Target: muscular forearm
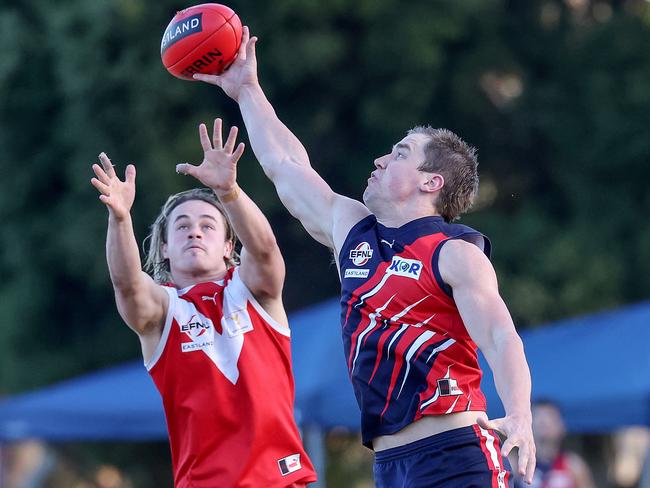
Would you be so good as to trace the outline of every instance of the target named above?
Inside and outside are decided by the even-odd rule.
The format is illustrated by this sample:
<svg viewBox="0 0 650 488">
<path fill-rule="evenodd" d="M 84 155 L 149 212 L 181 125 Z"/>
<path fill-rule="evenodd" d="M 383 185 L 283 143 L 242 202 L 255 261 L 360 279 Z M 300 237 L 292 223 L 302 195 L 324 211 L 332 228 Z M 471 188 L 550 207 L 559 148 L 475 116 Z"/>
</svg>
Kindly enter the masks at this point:
<svg viewBox="0 0 650 488">
<path fill-rule="evenodd" d="M 273 180 L 276 172 L 274 170 L 277 165 L 288 162 L 303 165 L 309 165 L 309 160 L 307 152 L 296 136 L 279 120 L 273 108 L 260 87 L 256 86 L 243 89 L 238 98 L 239 106 L 246 126 L 254 153 L 268 176 Z"/>
<path fill-rule="evenodd" d="M 494 375 L 495 386 L 503 404 L 507 415 L 529 418 L 530 414 L 531 379 L 521 340 L 515 332 L 508 332 L 494 339 L 493 347 L 483 351 Z"/>
<path fill-rule="evenodd" d="M 106 247 L 107 259 L 110 275 L 113 285 L 116 290 L 136 289 L 142 278 L 141 263 L 138 248 L 133 229 L 131 218 L 118 219 L 109 213 L 109 218 Z"/>
</svg>

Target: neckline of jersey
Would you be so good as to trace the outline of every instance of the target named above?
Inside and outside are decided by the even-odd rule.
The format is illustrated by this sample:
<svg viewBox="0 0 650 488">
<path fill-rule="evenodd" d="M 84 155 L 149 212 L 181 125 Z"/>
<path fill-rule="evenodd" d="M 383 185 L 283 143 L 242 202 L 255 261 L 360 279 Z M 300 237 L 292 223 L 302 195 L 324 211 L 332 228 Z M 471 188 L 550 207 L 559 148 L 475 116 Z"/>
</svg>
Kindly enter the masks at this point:
<svg viewBox="0 0 650 488">
<path fill-rule="evenodd" d="M 223 286 L 224 284 L 224 280 L 222 279 L 223 280 L 211 281 L 206 281 L 193 284 L 188 286 L 181 289 L 176 288 L 176 287 L 173 283 L 172 286 L 177 289 L 177 293 L 180 295 L 183 295 L 190 291 L 192 288 L 198 285 L 205 283 L 213 283 L 219 286 Z"/>
<path fill-rule="evenodd" d="M 434 216 L 427 216 L 418 218 L 408 222 L 399 227 L 388 227 L 382 224 L 377 219 L 376 224 L 381 227 L 382 231 L 385 235 L 397 236 L 409 232 L 418 227 L 431 225 L 437 227 L 444 222 L 443 216 L 436 215 Z"/>
</svg>

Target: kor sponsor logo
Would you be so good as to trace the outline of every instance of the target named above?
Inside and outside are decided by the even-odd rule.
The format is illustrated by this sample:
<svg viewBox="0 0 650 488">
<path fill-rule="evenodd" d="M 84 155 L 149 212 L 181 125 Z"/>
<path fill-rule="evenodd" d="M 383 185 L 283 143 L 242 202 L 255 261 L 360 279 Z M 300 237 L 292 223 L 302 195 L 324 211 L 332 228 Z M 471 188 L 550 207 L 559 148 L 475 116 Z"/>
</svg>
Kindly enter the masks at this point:
<svg viewBox="0 0 650 488">
<path fill-rule="evenodd" d="M 400 276 L 419 280 L 422 269 L 422 265 L 421 261 L 417 260 L 403 258 L 398 256 L 394 256 L 390 265 L 386 271 L 387 274 Z"/>
<path fill-rule="evenodd" d="M 163 36 L 161 43 L 161 54 L 163 54 L 171 45 L 192 34 L 202 31 L 202 13 L 199 13 L 183 19 L 168 26 Z"/>
<path fill-rule="evenodd" d="M 367 263 L 371 259 L 373 254 L 373 250 L 368 242 L 360 242 L 354 249 L 350 250 L 349 259 L 351 259 L 354 265 L 361 266 Z"/>
</svg>

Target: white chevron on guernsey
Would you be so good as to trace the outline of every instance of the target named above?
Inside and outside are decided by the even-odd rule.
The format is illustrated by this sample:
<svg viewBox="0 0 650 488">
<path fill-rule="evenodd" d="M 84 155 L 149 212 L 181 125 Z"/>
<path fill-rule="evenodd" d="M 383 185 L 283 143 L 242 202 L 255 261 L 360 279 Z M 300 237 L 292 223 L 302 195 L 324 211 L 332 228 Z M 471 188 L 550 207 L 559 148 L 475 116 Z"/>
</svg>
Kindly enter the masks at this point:
<svg viewBox="0 0 650 488">
<path fill-rule="evenodd" d="M 439 346 L 433 349 L 426 361 L 428 363 L 432 356 L 438 352 L 444 351 L 456 342 L 454 339 L 449 339 L 443 343 Z"/>
<path fill-rule="evenodd" d="M 383 286 L 391 275 L 389 274 L 385 274 L 380 282 L 372 289 L 360 297 L 360 301 L 353 307 L 358 308 L 362 306 L 366 299 L 372 296 L 378 292 Z"/>
<path fill-rule="evenodd" d="M 406 363 L 407 365 L 405 373 L 400 389 L 398 393 L 397 398 L 399 398 L 404 385 L 410 371 L 410 360 L 420 347 L 424 343 L 429 339 L 435 335 L 435 333 L 426 329 L 414 342 L 410 347 L 405 358 Z"/>
<path fill-rule="evenodd" d="M 401 312 L 397 314 L 390 319 L 390 322 L 394 322 L 398 320 L 402 317 L 417 305 L 430 296 L 428 295 L 413 304 L 408 306 Z M 409 324 L 403 324 L 400 329 L 393 337 L 389 343 L 387 351 L 386 359 L 389 359 L 391 346 L 398 337 L 411 325 Z M 425 321 L 415 325 L 414 327 L 418 327 L 429 321 L 435 314 Z"/>
<path fill-rule="evenodd" d="M 394 335 L 389 344 L 388 347 L 386 359 L 389 359 L 391 346 L 398 337 L 409 327 L 414 327 L 418 328 L 423 326 L 427 324 L 436 314 L 434 314 L 425 320 L 414 325 L 406 324 L 402 325 L 399 331 Z"/>
<path fill-rule="evenodd" d="M 459 395 L 455 400 L 451 406 L 446 412 L 446 414 L 448 414 L 452 413 L 460 397 Z"/>
<path fill-rule="evenodd" d="M 392 344 L 397 340 L 402 333 L 409 327 L 409 324 L 403 324 L 400 329 L 396 332 L 389 343 L 387 351 L 387 354 L 385 359 L 388 360 L 390 356 L 390 352 Z"/>
<path fill-rule="evenodd" d="M 352 375 L 354 371 L 356 361 L 358 357 L 362 341 L 362 340 L 376 325 L 376 319 L 381 313 L 389 304 L 396 295 L 397 294 L 393 294 L 383 306 L 379 308 L 373 313 L 369 314 L 369 318 L 370 320 L 369 324 L 363 332 L 358 336 L 357 341 L 355 355 L 353 361 L 352 366 L 350 370 Z"/>
<path fill-rule="evenodd" d="M 390 319 L 391 323 L 400 319 L 407 313 L 416 306 L 430 296 L 429 294 L 421 299 L 414 303 L 408 306 L 402 311 L 397 314 Z"/>
<path fill-rule="evenodd" d="M 433 403 L 438 400 L 439 394 L 439 389 L 437 386 L 436 389 L 435 393 L 430 399 L 420 405 L 420 410 L 422 410 L 427 406 L 432 403 Z"/>
<path fill-rule="evenodd" d="M 437 315 L 435 313 L 423 321 L 418 323 L 419 324 L 412 325 L 412 327 L 416 327 L 418 328 L 423 326 L 424 325 L 428 324 L 429 321 Z"/>
</svg>

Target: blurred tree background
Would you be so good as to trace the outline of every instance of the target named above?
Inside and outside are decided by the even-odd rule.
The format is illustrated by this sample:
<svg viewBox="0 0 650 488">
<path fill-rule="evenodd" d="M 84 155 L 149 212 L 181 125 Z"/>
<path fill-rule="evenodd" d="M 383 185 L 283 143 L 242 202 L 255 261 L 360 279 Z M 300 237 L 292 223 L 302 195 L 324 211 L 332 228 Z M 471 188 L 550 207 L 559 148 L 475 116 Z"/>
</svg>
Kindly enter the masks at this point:
<svg viewBox="0 0 650 488">
<path fill-rule="evenodd" d="M 480 150 L 481 192 L 475 208 L 461 221 L 490 235 L 503 294 L 520 328 L 649 298 L 650 294 L 650 193 L 647 189 L 650 172 L 650 2 L 640 0 L 376 0 L 230 0 L 229 4 L 258 37 L 259 78 L 279 115 L 307 146 L 315 167 L 336 191 L 360 198 L 375 157 L 385 153 L 412 125 L 427 124 L 453 129 Z M 0 394 L 16 393 L 140 355 L 139 344 L 116 313 L 104 255 L 106 211 L 89 182 L 97 153 L 105 150 L 122 171 L 129 161 L 138 167 L 137 195 L 133 215 L 140 242 L 168 194 L 192 187 L 195 182 L 174 172 L 176 162 L 200 160 L 197 124 L 222 115 L 227 123 L 243 126 L 236 105 L 215 87 L 175 79 L 164 70 L 159 57 L 160 37 L 174 12 L 189 5 L 175 1 L 5 0 L 0 6 L 0 250 Z M 275 229 L 287 263 L 285 302 L 289 312 L 338 294 L 338 278 L 329 252 L 315 243 L 284 209 L 249 150 L 240 163 L 239 182 L 264 210 Z"/>
</svg>

